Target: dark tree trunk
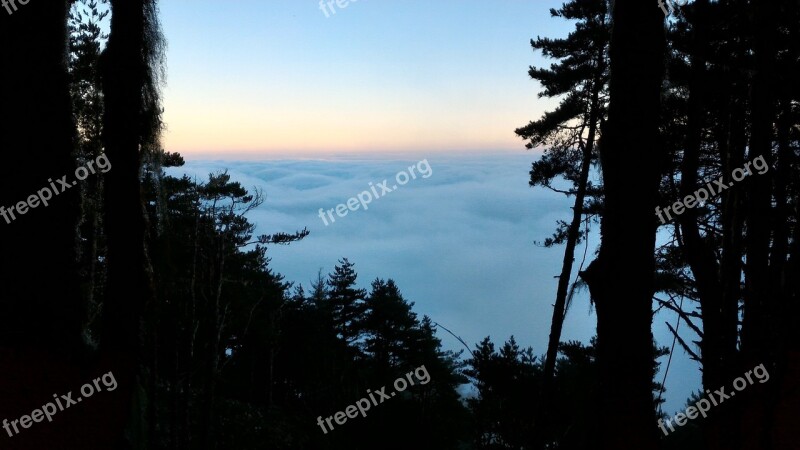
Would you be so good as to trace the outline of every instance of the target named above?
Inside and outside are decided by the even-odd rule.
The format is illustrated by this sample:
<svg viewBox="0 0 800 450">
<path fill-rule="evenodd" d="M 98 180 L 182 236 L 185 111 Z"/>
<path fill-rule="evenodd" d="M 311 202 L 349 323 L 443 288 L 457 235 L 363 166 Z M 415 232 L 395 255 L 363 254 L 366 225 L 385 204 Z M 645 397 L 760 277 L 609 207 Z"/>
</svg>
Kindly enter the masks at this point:
<svg viewBox="0 0 800 450">
<path fill-rule="evenodd" d="M 791 243 L 789 247 L 789 258 L 786 266 L 785 291 L 787 316 L 783 318 L 786 327 L 783 331 L 787 337 L 785 353 L 783 359 L 780 376 L 774 380 L 777 392 L 777 404 L 771 412 L 773 416 L 772 427 L 770 433 L 772 448 L 776 450 L 791 450 L 797 448 L 797 412 L 800 408 L 800 393 L 797 388 L 797 381 L 800 377 L 800 322 L 800 282 L 796 274 L 800 273 L 800 227 L 795 224 Z M 795 197 L 793 209 L 800 212 L 800 198 Z"/>
<path fill-rule="evenodd" d="M 763 363 L 776 378 L 776 382 L 748 391 L 744 401 L 742 426 L 745 431 L 742 448 L 751 449 L 774 448 L 770 442 L 775 408 L 780 400 L 780 390 L 787 364 L 779 351 L 781 347 L 779 310 L 783 292 L 772 271 L 782 266 L 784 255 L 781 250 L 780 236 L 776 234 L 775 247 L 771 248 L 774 227 L 778 229 L 772 206 L 772 185 L 778 175 L 774 171 L 772 151 L 776 113 L 776 75 L 775 66 L 780 7 L 777 2 L 753 3 L 754 58 L 755 68 L 751 93 L 752 112 L 751 117 L 752 127 L 749 159 L 763 158 L 771 168 L 769 172 L 752 177 L 748 182 L 746 209 L 747 219 L 744 312 L 742 331 L 743 370 Z M 770 263 L 770 251 L 774 260 Z M 779 205 L 782 199 L 776 198 Z"/>
<path fill-rule="evenodd" d="M 103 312 L 104 318 L 103 343 L 105 347 L 129 351 L 136 355 L 141 339 L 139 325 L 145 300 L 148 295 L 144 247 L 145 223 L 140 188 L 140 178 L 143 113 L 143 88 L 147 67 L 142 57 L 144 26 L 144 0 L 111 0 L 113 11 L 110 37 L 103 61 L 103 85 L 106 102 L 104 137 L 107 156 L 113 167 L 106 176 L 105 203 L 108 255 L 108 272 L 107 293 Z"/>
<path fill-rule="evenodd" d="M 67 23 L 68 1 L 16 3 L 18 9 L 11 15 L 0 9 L 0 37 L 4 43 L 2 50 L 3 69 L 0 73 L 0 147 L 8 150 L 5 155 L 6 173 L 0 179 L 0 206 L 10 207 L 49 186 L 51 178 L 59 193 L 51 198 L 47 207 L 41 202 L 8 225 L 0 218 L 2 247 L 5 261 L 2 273 L 2 304 L 0 312 L 0 366 L 0 416 L 11 419 L 26 414 L 56 393 L 65 394 L 109 371 L 110 367 L 96 364 L 82 342 L 82 333 L 85 320 L 85 303 L 79 292 L 76 245 L 80 190 L 75 173 L 74 149 L 76 136 L 72 113 L 67 67 Z M 4 449 L 115 449 L 120 435 L 120 415 L 109 414 L 115 407 L 115 393 L 103 392 L 69 413 L 3 440 Z"/>
<path fill-rule="evenodd" d="M 723 378 L 724 368 L 719 366 L 723 360 L 723 346 L 718 341 L 721 335 L 721 325 L 720 308 L 722 300 L 722 291 L 714 247 L 702 237 L 698 224 L 698 211 L 694 208 L 688 208 L 678 218 L 681 229 L 682 249 L 687 259 L 695 279 L 702 312 L 704 334 L 707 338 L 702 341 L 702 355 L 704 386 L 717 386 Z M 699 0 L 694 4 L 693 39 L 687 133 L 681 172 L 681 186 L 679 199 L 694 193 L 699 188 L 698 177 L 700 165 L 700 154 L 706 106 L 704 94 L 708 90 L 705 70 L 707 38 L 708 0 Z"/>
<path fill-rule="evenodd" d="M 636 0 L 617 0 L 614 5 L 610 53 L 611 67 L 609 120 L 600 147 L 605 193 L 605 209 L 601 226 L 602 240 L 599 257 L 581 274 L 588 284 L 598 315 L 598 356 L 602 400 L 601 448 L 648 450 L 657 448 L 657 429 L 652 392 L 653 343 L 651 329 L 655 263 L 654 259 L 656 222 L 655 210 L 661 171 L 666 159 L 659 138 L 658 128 L 665 45 L 663 13 L 651 3 Z M 634 202 L 630 199 L 633 191 L 638 193 Z M 625 433 L 618 432 L 624 426 Z"/>
<path fill-rule="evenodd" d="M 0 181 L 0 203 L 4 216 L 0 217 L 0 246 L 3 260 L 0 284 L 0 417 L 13 419 L 33 410 L 31 399 L 48 399 L 55 392 L 64 392 L 79 371 L 81 362 L 74 359 L 80 353 L 84 304 L 78 291 L 75 241 L 78 212 L 78 187 L 70 188 L 49 200 L 49 207 L 42 204 L 21 214 L 16 205 L 50 185 L 48 179 L 57 180 L 66 175 L 69 184 L 74 180 L 74 159 L 75 129 L 72 119 L 66 60 L 67 42 L 67 2 L 63 0 L 20 5 L 12 15 L 0 8 L 0 29 L 2 69 L 0 73 L 0 149 L 4 150 L 3 171 Z M 62 423 L 8 438 L 3 430 L 3 448 L 38 448 L 66 429 Z"/>
<path fill-rule="evenodd" d="M 50 185 L 48 179 L 57 180 L 66 175 L 70 184 L 75 179 L 73 154 L 75 133 L 70 102 L 66 61 L 67 41 L 67 2 L 63 0 L 20 5 L 12 15 L 0 8 L 0 29 L 2 69 L 0 73 L 0 147 L 3 151 L 3 172 L 0 178 L 0 245 L 3 261 L 0 279 L 0 417 L 12 419 L 31 412 L 31 399 L 48 399 L 55 392 L 63 392 L 78 371 L 80 363 L 74 360 L 81 348 L 81 334 L 84 306 L 78 290 L 74 243 L 78 216 L 78 188 L 71 188 L 51 198 L 47 207 L 40 204 L 21 215 L 16 205 Z M 10 437 L 3 436 L 3 448 L 38 448 L 64 429 L 63 424 Z"/>
<path fill-rule="evenodd" d="M 0 204 L 6 212 L 0 219 L 0 244 L 3 252 L 2 295 L 0 308 L 0 344 L 7 346 L 30 346 L 73 353 L 80 348 L 82 327 L 85 316 L 85 307 L 78 290 L 75 244 L 78 215 L 79 187 L 73 186 L 65 190 L 56 182 L 58 196 L 54 192 L 46 207 L 38 199 L 36 208 L 28 208 L 23 216 L 15 207 L 44 188 L 50 189 L 50 179 L 59 181 L 64 175 L 69 186 L 76 180 L 74 173 L 76 168 L 73 155 L 76 135 L 73 121 L 66 63 L 67 41 L 67 2 L 63 0 L 18 5 L 18 10 L 10 15 L 0 8 L 0 35 L 3 39 L 2 56 L 3 68 L 0 72 L 0 146 L 4 151 L 4 173 L 0 180 Z"/>
<path fill-rule="evenodd" d="M 703 386 L 708 389 L 714 389 L 727 384 L 737 351 L 736 342 L 738 319 L 736 315 L 723 315 L 730 309 L 723 308 L 724 297 L 720 269 L 713 244 L 701 235 L 698 220 L 698 211 L 694 208 L 687 208 L 678 218 L 681 229 L 682 249 L 694 276 L 701 308 L 704 337 L 701 342 L 701 358 L 703 370 Z M 706 73 L 708 45 L 709 7 L 708 0 L 697 0 L 694 5 L 692 28 L 691 70 L 689 83 L 688 122 L 685 149 L 682 164 L 680 198 L 691 196 L 699 187 L 698 179 L 700 164 L 700 156 L 707 106 L 705 93 L 710 91 Z M 729 409 L 712 415 L 705 423 L 707 439 L 710 448 L 733 449 L 739 441 L 737 427 L 731 425 L 735 416 Z"/>
<path fill-rule="evenodd" d="M 759 363 L 763 357 L 772 353 L 768 347 L 767 332 L 769 317 L 770 288 L 769 271 L 771 196 L 771 182 L 773 174 L 768 172 L 763 175 L 755 176 L 748 180 L 746 208 L 747 226 L 746 242 L 747 246 L 747 263 L 745 267 L 745 304 L 742 334 L 742 348 L 746 361 Z M 773 122 L 775 110 L 773 103 L 772 85 L 775 81 L 773 72 L 774 48 L 774 34 L 776 8 L 769 7 L 770 2 L 753 4 L 755 23 L 755 57 L 756 69 L 751 92 L 752 114 L 751 114 L 752 126 L 749 159 L 763 157 L 771 167 L 773 160 L 771 153 L 773 137 Z"/>
<path fill-rule="evenodd" d="M 103 137 L 107 156 L 113 168 L 106 174 L 104 206 L 107 242 L 107 285 L 102 318 L 101 349 L 119 375 L 121 392 L 118 396 L 123 403 L 127 398 L 128 404 L 123 404 L 121 414 L 130 411 L 130 402 L 137 391 L 137 384 L 145 382 L 146 378 L 141 377 L 140 367 L 145 367 L 149 362 L 143 346 L 145 337 L 141 325 L 146 305 L 150 304 L 152 293 L 145 247 L 146 219 L 141 195 L 140 174 L 145 137 L 149 133 L 145 97 L 151 68 L 147 48 L 147 34 L 152 24 L 148 23 L 148 8 L 151 0 L 111 0 L 112 13 L 110 38 L 101 62 L 105 109 Z M 135 441 L 143 430 L 130 430 Z M 145 418 L 140 415 L 133 423 L 140 423 Z"/>
</svg>

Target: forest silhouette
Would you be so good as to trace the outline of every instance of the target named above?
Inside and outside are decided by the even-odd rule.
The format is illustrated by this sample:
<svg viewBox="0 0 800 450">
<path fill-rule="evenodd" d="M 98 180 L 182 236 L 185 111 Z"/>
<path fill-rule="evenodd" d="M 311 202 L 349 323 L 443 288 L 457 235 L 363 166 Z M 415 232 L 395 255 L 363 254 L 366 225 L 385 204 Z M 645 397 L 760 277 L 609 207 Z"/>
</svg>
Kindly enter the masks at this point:
<svg viewBox="0 0 800 450">
<path fill-rule="evenodd" d="M 23 424 L 24 433 L 0 432 L 0 448 L 37 450 L 398 449 L 465 450 L 624 449 L 787 450 L 800 448 L 796 427 L 800 409 L 800 300 L 798 290 L 800 183 L 800 5 L 797 1 L 693 0 L 666 17 L 655 0 L 567 0 L 550 18 L 571 23 L 567 37 L 531 39 L 531 49 L 552 60 L 550 67 L 531 67 L 528 76 L 542 87 L 539 97 L 557 99 L 556 108 L 514 130 L 524 146 L 542 153 L 530 167 L 530 187 L 558 192 L 574 203 L 544 246 L 564 246 L 553 307 L 535 313 L 553 315 L 547 348 L 531 349 L 510 336 L 500 344 L 489 337 L 455 352 L 442 346 L 442 333 L 452 333 L 427 316 L 419 316 L 392 277 L 359 280 L 356 263 L 343 254 L 333 270 L 304 287 L 272 269 L 268 248 L 295 244 L 310 236 L 306 224 L 260 236 L 247 215 L 265 202 L 264 192 L 249 190 L 223 169 L 201 180 L 173 174 L 186 163 L 183 156 L 164 148 L 161 91 L 166 74 L 165 47 L 156 0 L 34 0 L 0 18 L 3 65 L 0 75 L 0 148 L 5 149 L 0 206 L 12 206 L 87 163 L 106 157 L 112 169 L 81 181 L 40 207 L 1 225 L 3 261 L 0 306 L 0 418 Z M 687 407 L 760 365 L 771 375 L 666 435 L 657 425 L 671 416 L 662 409 L 665 391 L 660 373 L 675 352 L 686 352 L 701 368 L 703 388 L 687 400 Z M 413 385 L 366 415 L 324 433 L 318 422 L 423 365 L 431 382 Z M 74 391 L 105 373 L 115 376 L 115 389 L 97 395 L 29 428 L 24 417 L 59 393 Z M 563 324 L 577 289 L 587 288 L 597 319 L 596 337 L 587 343 L 562 338 Z M 684 202 L 709 181 L 718 179 L 729 188 L 664 222 L 656 208 Z M 655 344 L 652 331 L 655 310 L 670 311 L 674 341 L 668 348 Z M 584 265 L 576 253 L 592 228 L 600 228 L 600 246 Z M 734 183 L 731 171 L 759 158 L 770 170 Z"/>
</svg>

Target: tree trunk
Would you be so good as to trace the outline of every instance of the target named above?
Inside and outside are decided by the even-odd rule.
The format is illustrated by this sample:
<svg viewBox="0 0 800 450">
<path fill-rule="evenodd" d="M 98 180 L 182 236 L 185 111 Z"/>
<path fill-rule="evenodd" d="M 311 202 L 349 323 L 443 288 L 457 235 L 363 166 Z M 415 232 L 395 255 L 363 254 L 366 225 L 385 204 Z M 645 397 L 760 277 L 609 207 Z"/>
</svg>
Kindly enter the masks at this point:
<svg viewBox="0 0 800 450">
<path fill-rule="evenodd" d="M 76 133 L 73 121 L 66 63 L 67 42 L 66 37 L 67 3 L 63 0 L 22 5 L 11 16 L 0 8 L 0 35 L 4 43 L 2 50 L 3 69 L 0 73 L 0 145 L 4 151 L 5 172 L 0 179 L 0 228 L 0 247 L 3 251 L 2 298 L 0 305 L 0 344 L 13 347 L 32 346 L 54 351 L 74 353 L 80 349 L 85 307 L 79 292 L 75 247 L 80 189 L 76 185 L 74 153 Z M 22 208 L 23 214 L 18 207 L 44 189 L 52 192 L 47 205 L 39 198 Z M 68 186 L 58 184 L 64 175 Z M 57 187 L 54 193 L 50 181 Z"/>
<path fill-rule="evenodd" d="M 760 175 L 756 175 L 747 180 L 746 215 L 747 220 L 744 307 L 742 330 L 742 365 L 739 372 L 762 363 L 779 381 L 783 374 L 776 371 L 780 356 L 776 354 L 777 344 L 773 339 L 780 321 L 776 315 L 780 288 L 772 284 L 770 268 L 770 247 L 772 236 L 772 182 L 775 175 L 772 170 Z M 774 85 L 777 80 L 775 76 L 776 42 L 779 10 L 775 2 L 761 2 L 752 4 L 755 73 L 752 81 L 751 96 L 751 137 L 749 159 L 762 158 L 773 168 L 772 146 L 774 138 L 773 125 L 776 114 Z M 771 448 L 769 433 L 772 421 L 769 413 L 777 405 L 780 382 L 775 382 L 747 392 L 742 409 L 743 449 L 754 449 Z"/>
<path fill-rule="evenodd" d="M 584 208 L 584 204 L 593 156 L 600 112 L 599 95 L 602 85 L 602 74 L 605 63 L 602 54 L 598 57 L 598 68 L 599 74 L 595 77 L 592 92 L 589 117 L 589 128 L 587 140 L 583 147 L 583 155 L 580 175 L 573 210 L 573 217 L 569 227 L 561 273 L 559 279 L 553 313 L 546 357 L 543 372 L 541 391 L 542 404 L 539 410 L 538 429 L 543 432 L 550 427 L 546 425 L 553 398 L 551 388 L 563 325 L 566 313 L 566 303 L 573 266 L 575 249 L 577 244 Z"/>
<path fill-rule="evenodd" d="M 145 308 L 152 296 L 145 246 L 146 220 L 141 194 L 140 173 L 144 137 L 148 130 L 145 108 L 145 93 L 151 70 L 147 55 L 147 33 L 151 32 L 153 24 L 148 22 L 148 7 L 152 7 L 151 0 L 111 0 L 112 13 L 110 37 L 101 64 L 105 109 L 103 137 L 107 156 L 112 166 L 106 176 L 104 205 L 107 242 L 107 286 L 102 318 L 101 349 L 120 378 L 120 400 L 126 414 L 130 409 L 130 400 L 137 391 L 137 384 L 144 381 L 140 376 L 140 368 L 149 361 L 143 353 L 144 337 L 140 326 Z M 142 429 L 130 430 L 134 440 L 141 440 Z M 133 423 L 141 423 L 144 419 L 140 412 L 135 412 L 139 415 Z"/>
<path fill-rule="evenodd" d="M 0 179 L 0 206 L 10 207 L 38 192 L 44 194 L 32 209 L 8 223 L 0 218 L 0 241 L 6 261 L 2 273 L 2 304 L 0 311 L 0 364 L 3 368 L 0 380 L 0 416 L 11 419 L 30 412 L 38 402 L 73 390 L 110 370 L 107 365 L 97 366 L 81 340 L 85 319 L 85 303 L 79 292 L 76 245 L 80 192 L 73 153 L 76 145 L 67 69 L 67 23 L 68 1 L 17 3 L 12 15 L 0 9 L 0 37 L 5 44 L 2 49 L 3 69 L 0 74 L 0 148 L 7 149 L 5 156 L 6 172 Z M 117 448 L 122 415 L 114 415 L 116 394 L 123 386 L 120 378 L 114 377 L 120 384 L 119 390 L 94 397 L 71 412 L 4 441 L 4 449 L 74 449 L 93 450 Z M 42 200 L 49 185 L 52 196 L 46 206 Z"/>
<path fill-rule="evenodd" d="M 602 242 L 599 256 L 581 275 L 588 284 L 598 315 L 598 357 L 602 402 L 601 447 L 610 450 L 648 450 L 657 448 L 657 429 L 652 392 L 652 365 L 654 359 L 651 328 L 655 264 L 656 203 L 661 169 L 666 159 L 659 141 L 658 128 L 665 45 L 663 13 L 651 4 L 637 0 L 616 0 L 613 11 L 613 23 L 610 52 L 611 66 L 609 118 L 600 149 L 605 191 L 605 209 L 601 226 Z M 640 195 L 632 202 L 630 196 L 633 190 Z M 633 165 L 637 170 L 627 171 Z"/>
</svg>

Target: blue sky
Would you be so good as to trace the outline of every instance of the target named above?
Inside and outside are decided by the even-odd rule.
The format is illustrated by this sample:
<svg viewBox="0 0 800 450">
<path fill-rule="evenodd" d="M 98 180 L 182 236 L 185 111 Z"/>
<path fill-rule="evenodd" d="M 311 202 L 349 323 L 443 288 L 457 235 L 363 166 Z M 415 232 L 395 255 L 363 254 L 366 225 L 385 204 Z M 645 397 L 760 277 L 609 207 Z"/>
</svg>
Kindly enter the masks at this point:
<svg viewBox="0 0 800 450">
<path fill-rule="evenodd" d="M 567 22 L 549 18 L 549 8 L 561 4 L 551 0 L 482 2 L 439 0 L 435 2 L 359 0 L 327 18 L 314 0 L 241 0 L 225 2 L 202 0 L 171 0 L 161 4 L 162 22 L 168 42 L 169 83 L 165 91 L 166 147 L 186 153 L 295 155 L 331 151 L 368 153 L 414 149 L 453 150 L 517 149 L 522 145 L 513 130 L 542 114 L 549 102 L 537 99 L 538 85 L 527 76 L 528 65 L 546 63 L 531 50 L 529 40 L 537 35 L 552 36 L 567 34 Z"/>
</svg>

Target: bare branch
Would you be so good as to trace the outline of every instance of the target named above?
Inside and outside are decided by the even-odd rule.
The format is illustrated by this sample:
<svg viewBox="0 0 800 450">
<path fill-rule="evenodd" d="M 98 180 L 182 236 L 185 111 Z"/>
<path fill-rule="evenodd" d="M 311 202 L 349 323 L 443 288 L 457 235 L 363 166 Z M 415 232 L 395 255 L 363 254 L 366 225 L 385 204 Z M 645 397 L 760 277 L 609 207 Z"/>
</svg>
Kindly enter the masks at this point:
<svg viewBox="0 0 800 450">
<path fill-rule="evenodd" d="M 685 342 L 668 322 L 665 322 L 670 331 L 673 335 L 678 341 L 685 351 L 689 354 L 691 359 L 696 360 L 694 361 L 702 362 L 699 356 L 695 352 L 691 350 Z"/>
</svg>

